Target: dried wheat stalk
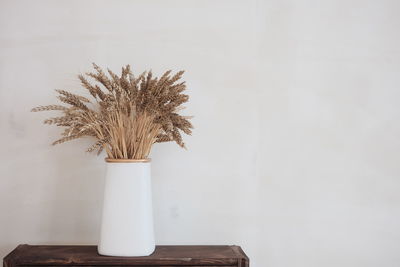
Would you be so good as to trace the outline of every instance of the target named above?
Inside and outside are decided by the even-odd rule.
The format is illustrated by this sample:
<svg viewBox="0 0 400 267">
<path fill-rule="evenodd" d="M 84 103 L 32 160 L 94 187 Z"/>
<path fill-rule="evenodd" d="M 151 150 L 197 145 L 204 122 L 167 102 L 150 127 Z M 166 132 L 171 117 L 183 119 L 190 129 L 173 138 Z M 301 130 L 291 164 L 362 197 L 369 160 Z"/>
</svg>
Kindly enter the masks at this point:
<svg viewBox="0 0 400 267">
<path fill-rule="evenodd" d="M 176 83 L 185 72 L 181 71 L 172 76 L 170 71 L 165 72 L 160 78 L 154 77 L 151 71 L 143 73 L 137 77 L 133 75 L 129 65 L 123 67 L 120 77 L 108 69 L 108 75 L 98 66 L 93 63 L 95 71 L 78 76 L 83 87 L 87 89 L 94 100 L 93 102 L 85 97 L 74 94 L 64 90 L 58 90 L 58 99 L 66 105 L 56 105 L 40 106 L 32 109 L 33 112 L 54 110 L 62 112 L 62 116 L 48 119 L 43 122 L 47 124 L 53 124 L 57 126 L 66 127 L 61 138 L 53 143 L 54 145 L 86 136 L 97 138 L 97 142 L 88 148 L 88 152 L 96 151 L 100 153 L 104 148 L 108 157 L 114 159 L 146 159 L 154 143 L 173 141 L 185 148 L 180 132 L 190 135 L 193 127 L 189 121 L 190 117 L 177 114 L 182 108 L 182 104 L 188 101 L 188 96 L 181 93 L 186 89 L 185 82 Z M 93 84 L 88 81 L 87 77 L 94 79 L 97 84 Z"/>
</svg>

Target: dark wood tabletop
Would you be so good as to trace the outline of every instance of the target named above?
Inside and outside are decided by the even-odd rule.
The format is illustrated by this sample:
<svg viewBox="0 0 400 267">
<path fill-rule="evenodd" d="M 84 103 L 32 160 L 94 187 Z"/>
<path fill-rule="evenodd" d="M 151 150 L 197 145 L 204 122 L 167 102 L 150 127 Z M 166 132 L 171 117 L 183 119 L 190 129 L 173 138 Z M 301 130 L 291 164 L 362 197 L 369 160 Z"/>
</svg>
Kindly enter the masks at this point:
<svg viewBox="0 0 400 267">
<path fill-rule="evenodd" d="M 20 245 L 4 258 L 3 263 L 3 267 L 26 266 L 139 266 L 143 267 L 148 266 L 160 266 L 167 267 L 177 266 L 181 267 L 186 266 L 207 266 L 211 267 L 218 266 L 228 266 L 249 267 L 249 259 L 239 246 L 226 246 L 228 245 L 215 246 L 156 246 L 156 250 L 150 256 L 142 257 L 120 257 L 102 256 L 98 254 L 96 246 L 81 246 L 73 245 L 69 246 L 47 245 L 25 245 Z"/>
</svg>

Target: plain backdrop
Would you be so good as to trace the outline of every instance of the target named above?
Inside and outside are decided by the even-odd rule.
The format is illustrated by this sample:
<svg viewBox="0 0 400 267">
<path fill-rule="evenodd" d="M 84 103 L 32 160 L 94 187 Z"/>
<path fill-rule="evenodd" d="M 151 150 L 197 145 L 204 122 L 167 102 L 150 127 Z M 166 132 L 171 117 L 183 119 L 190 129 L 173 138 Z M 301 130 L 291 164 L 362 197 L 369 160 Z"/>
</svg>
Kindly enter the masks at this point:
<svg viewBox="0 0 400 267">
<path fill-rule="evenodd" d="M 53 147 L 49 144 L 59 136 L 61 129 L 41 124 L 42 120 L 55 114 L 29 112 L 33 106 L 56 103 L 54 88 L 82 92 L 76 75 L 90 70 L 92 62 L 119 72 L 122 65 L 131 64 L 135 74 L 151 68 L 157 76 L 169 69 L 176 71 L 184 69 L 190 98 L 185 114 L 194 116 L 194 135 L 186 138 L 187 151 L 172 143 L 155 145 L 151 152 L 156 243 L 161 244 L 237 244 L 250 256 L 252 267 L 337 267 L 398 267 L 400 260 L 400 102 L 400 2 L 385 0 L 298 0 L 234 1 L 230 0 L 122 1 L 8 1 L 0 0 L 0 257 L 4 256 L 18 244 L 96 244 L 99 234 L 105 164 L 103 155 L 97 156 L 83 152 L 93 141 L 85 139 Z"/>
</svg>

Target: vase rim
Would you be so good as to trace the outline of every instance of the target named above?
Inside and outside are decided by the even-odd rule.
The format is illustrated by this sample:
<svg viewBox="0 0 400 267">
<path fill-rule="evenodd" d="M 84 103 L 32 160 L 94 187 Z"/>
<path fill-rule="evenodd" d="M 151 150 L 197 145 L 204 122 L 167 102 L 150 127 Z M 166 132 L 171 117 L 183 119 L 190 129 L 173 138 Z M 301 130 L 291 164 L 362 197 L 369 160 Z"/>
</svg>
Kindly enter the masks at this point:
<svg viewBox="0 0 400 267">
<path fill-rule="evenodd" d="M 144 159 L 117 159 L 105 158 L 105 161 L 108 163 L 146 163 L 151 161 L 151 159 L 150 158 Z"/>
</svg>

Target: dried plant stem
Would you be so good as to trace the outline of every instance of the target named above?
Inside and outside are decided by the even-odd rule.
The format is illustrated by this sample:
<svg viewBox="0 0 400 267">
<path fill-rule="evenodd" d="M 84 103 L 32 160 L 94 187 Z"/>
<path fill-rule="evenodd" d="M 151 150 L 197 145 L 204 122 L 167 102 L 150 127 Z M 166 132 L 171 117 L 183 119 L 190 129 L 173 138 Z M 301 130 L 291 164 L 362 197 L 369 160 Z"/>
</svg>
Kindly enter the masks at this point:
<svg viewBox="0 0 400 267">
<path fill-rule="evenodd" d="M 146 159 L 149 154 L 154 143 L 174 141 L 182 147 L 184 146 L 180 132 L 190 134 L 193 127 L 189 121 L 190 117 L 178 115 L 178 112 L 183 109 L 182 104 L 188 101 L 188 96 L 182 93 L 186 87 L 184 83 L 175 84 L 183 74 L 182 70 L 171 77 L 171 71 L 167 71 L 159 78 L 153 76 L 152 72 L 144 72 L 136 78 L 131 71 L 129 65 L 122 68 L 121 77 L 108 70 L 109 77 L 98 65 L 93 64 L 96 72 L 85 74 L 100 84 L 93 85 L 82 75 L 78 76 L 84 88 L 88 91 L 95 101 L 91 102 L 88 98 L 62 90 L 57 90 L 59 100 L 68 106 L 52 105 L 35 107 L 32 112 L 53 110 L 62 112 L 63 116 L 55 117 L 45 120 L 45 124 L 52 124 L 66 128 L 61 139 L 57 140 L 52 144 L 58 144 L 85 136 L 97 138 L 97 142 L 86 150 L 90 152 L 97 150 L 99 154 L 104 149 L 110 159 Z"/>
</svg>

